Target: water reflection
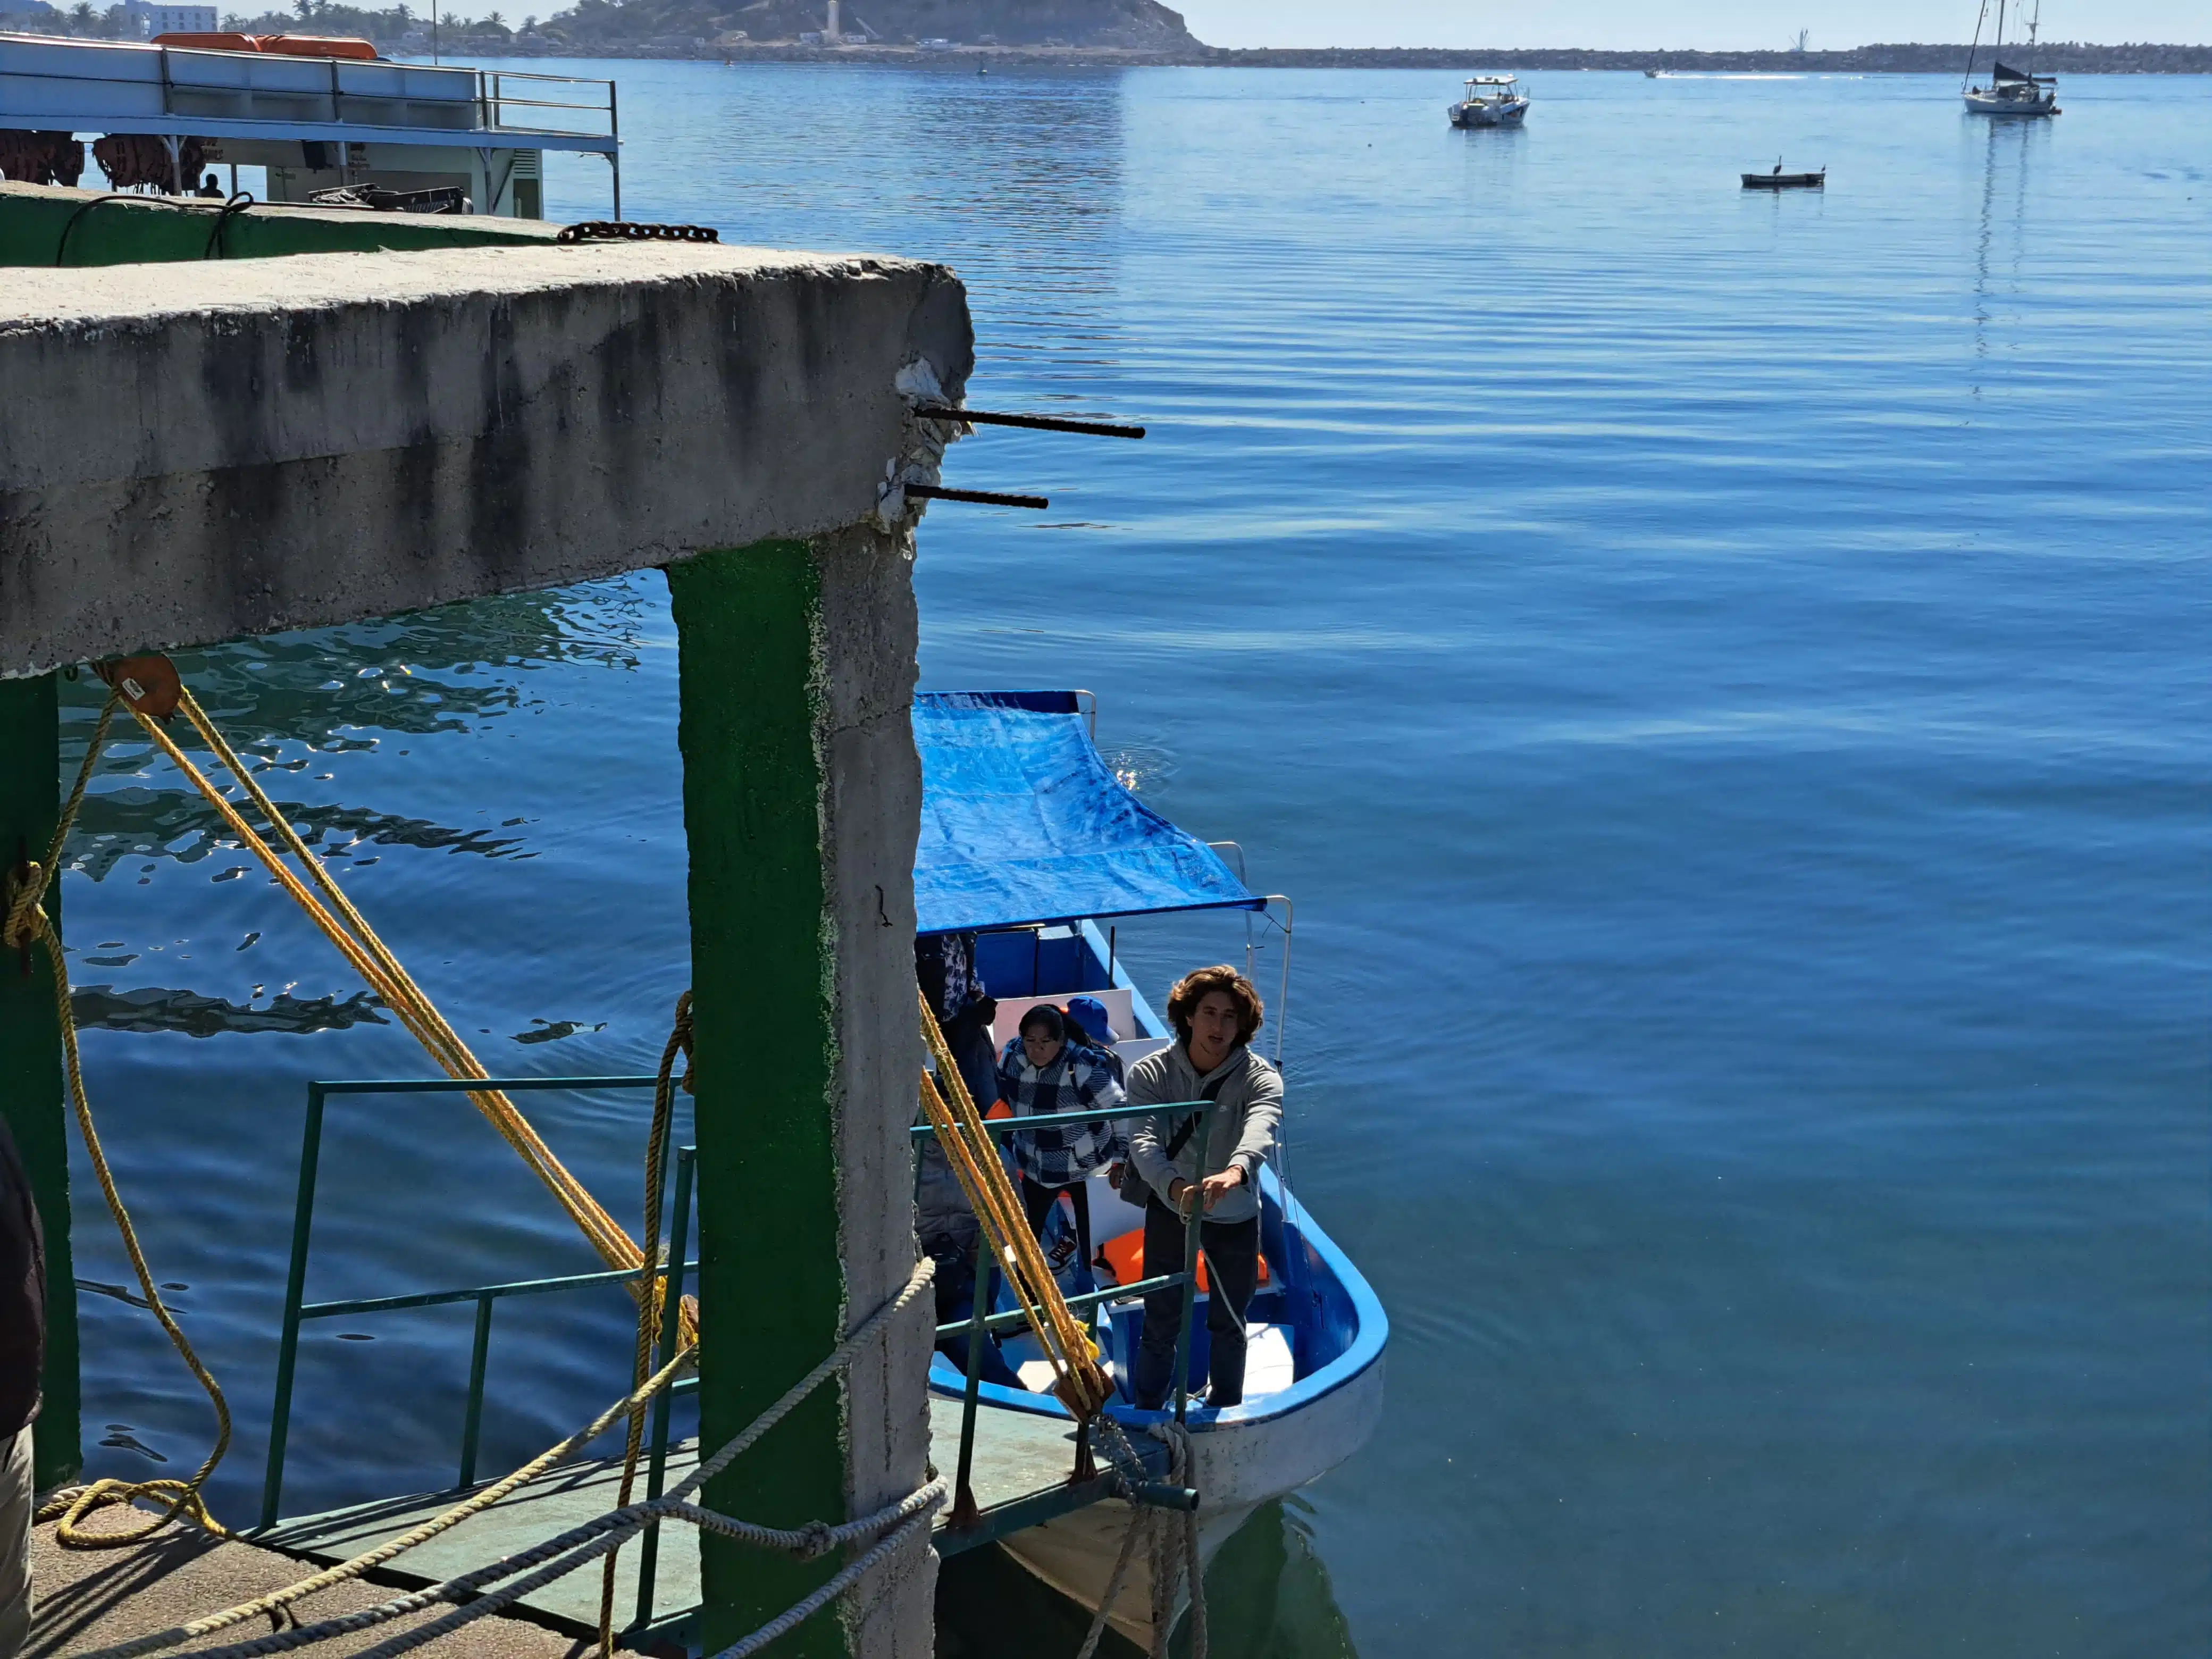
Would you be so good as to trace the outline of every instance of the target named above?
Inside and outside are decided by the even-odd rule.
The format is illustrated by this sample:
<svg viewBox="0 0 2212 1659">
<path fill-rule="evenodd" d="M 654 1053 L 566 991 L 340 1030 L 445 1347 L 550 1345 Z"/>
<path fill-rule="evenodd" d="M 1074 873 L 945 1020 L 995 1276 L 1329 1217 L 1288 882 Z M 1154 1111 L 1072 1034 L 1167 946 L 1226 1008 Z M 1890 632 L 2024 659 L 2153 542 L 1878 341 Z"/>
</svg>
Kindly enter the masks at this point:
<svg viewBox="0 0 2212 1659">
<path fill-rule="evenodd" d="M 1208 1651 L 1213 1659 L 1357 1659 L 1357 1648 L 1311 1536 L 1311 1511 L 1303 1497 L 1295 1495 L 1262 1506 L 1222 1547 L 1207 1569 Z M 938 1651 L 944 1659 L 1060 1659 L 1079 1650 L 1089 1622 L 1082 1609 L 1050 1589 L 1004 1553 L 993 1547 L 953 1557 L 940 1567 L 938 1594 Z M 1133 1659 L 1141 1650 L 1109 1629 L 1098 1650 L 1114 1659 Z M 1170 1654 L 1187 1659 L 1192 1638 L 1187 1620 L 1170 1643 Z"/>
<path fill-rule="evenodd" d="M 2048 129 L 2047 121 L 1978 118 L 1985 129 L 1978 231 L 1975 254 L 1973 351 L 1978 370 L 1990 353 L 1989 328 L 1992 320 L 1993 253 L 2001 232 L 2009 245 L 2009 258 L 2003 262 L 2007 292 L 2019 292 L 2027 241 L 2027 187 L 2033 148 Z M 2009 209 L 2000 208 L 2001 176 L 2009 169 L 2011 187 Z M 1978 397 L 1982 389 L 1978 382 L 1972 389 Z"/>
</svg>

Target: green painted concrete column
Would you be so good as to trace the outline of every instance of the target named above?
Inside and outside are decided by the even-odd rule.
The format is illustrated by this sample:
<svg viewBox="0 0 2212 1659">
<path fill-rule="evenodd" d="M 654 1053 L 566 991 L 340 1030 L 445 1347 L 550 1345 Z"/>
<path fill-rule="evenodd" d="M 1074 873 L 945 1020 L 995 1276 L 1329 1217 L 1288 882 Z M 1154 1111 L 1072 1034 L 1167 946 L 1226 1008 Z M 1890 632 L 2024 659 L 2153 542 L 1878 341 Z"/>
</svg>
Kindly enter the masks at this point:
<svg viewBox="0 0 2212 1659">
<path fill-rule="evenodd" d="M 681 743 L 690 864 L 702 1307 L 716 1330 L 702 1333 L 702 1440 L 711 1447 L 740 1430 L 836 1344 L 841 1300 L 835 1158 L 825 1102 L 836 1058 L 827 980 L 817 804 L 823 783 L 814 741 L 812 619 L 820 591 L 816 568 L 805 544 L 775 543 L 705 555 L 668 571 L 680 646 Z M 708 1504 L 723 1512 L 780 1526 L 842 1515 L 844 1486 L 836 1390 L 826 1386 L 708 1490 Z M 830 1563 L 797 1564 L 702 1534 L 708 1651 L 728 1645 L 805 1595 L 836 1570 Z M 841 1656 L 846 1650 L 836 1621 L 823 1618 L 787 1638 L 781 1652 Z"/>
<path fill-rule="evenodd" d="M 40 1490 L 74 1479 L 82 1467 L 78 1334 L 70 1243 L 67 1114 L 59 1030 L 56 1023 L 49 964 L 41 949 L 26 959 L 9 950 L 0 963 L 0 1105 L 29 1177 L 42 1218 L 47 1256 L 47 1337 L 42 1406 L 35 1432 L 34 1480 Z M 0 681 L 0 861 L 10 868 L 25 859 L 43 859 L 60 804 L 57 680 L 47 676 Z M 47 899 L 46 909 L 59 925 L 58 890 Z"/>
<path fill-rule="evenodd" d="M 912 863 L 919 811 L 919 769 L 909 726 L 915 631 L 908 540 L 859 529 L 810 544 L 781 541 L 703 554 L 667 570 L 678 638 L 693 969 L 702 1306 L 702 1437 L 709 1449 L 738 1431 L 906 1283 L 915 1262 L 907 1139 L 921 1058 L 914 992 Z M 707 1502 L 723 1512 L 781 1526 L 869 1512 L 920 1485 L 927 1449 L 926 1374 L 932 1306 L 926 1296 L 905 1321 L 708 1486 Z M 836 1612 L 819 1614 L 775 1647 L 778 1655 L 927 1655 L 934 1558 L 917 1540 Z M 781 1612 L 837 1570 L 841 1558 L 802 1565 L 702 1534 L 706 1650 L 726 1646 Z"/>
</svg>

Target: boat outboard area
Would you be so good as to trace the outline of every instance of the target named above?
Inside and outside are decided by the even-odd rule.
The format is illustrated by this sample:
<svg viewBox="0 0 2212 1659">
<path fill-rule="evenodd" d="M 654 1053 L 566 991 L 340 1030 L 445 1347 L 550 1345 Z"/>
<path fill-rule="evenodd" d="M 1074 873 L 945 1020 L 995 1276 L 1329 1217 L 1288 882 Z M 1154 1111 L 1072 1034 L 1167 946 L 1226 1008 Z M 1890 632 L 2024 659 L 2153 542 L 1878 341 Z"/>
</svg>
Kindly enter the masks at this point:
<svg viewBox="0 0 2212 1659">
<path fill-rule="evenodd" d="M 994 1007 L 988 1022 L 994 1050 L 1015 1041 L 1030 1009 L 1082 999 L 1122 1069 L 1170 1046 L 1176 1035 L 1131 971 L 1121 945 L 1133 917 L 1222 912 L 1223 960 L 1243 962 L 1248 977 L 1267 981 L 1272 1005 L 1253 1046 L 1280 1063 L 1289 976 L 1290 901 L 1248 888 L 1234 843 L 1209 844 L 1154 812 L 1118 779 L 1094 744 L 1083 694 L 1066 690 L 918 694 L 912 719 L 923 773 L 921 827 L 915 867 L 919 945 L 953 934 Z M 1141 1409 L 1131 1386 L 1145 1311 L 1112 1291 L 1180 1265 L 1145 1262 L 1143 1216 L 1103 1167 L 1083 1180 L 1091 1245 L 1087 1262 L 1073 1247 L 1071 1194 L 1044 1223 L 1048 1253 L 1068 1299 L 1093 1295 L 1091 1333 L 1115 1391 L 1102 1413 L 1133 1437 L 1164 1431 L 1180 1415 L 1188 1430 L 1202 1552 L 1216 1549 L 1257 1505 L 1316 1480 L 1364 1444 L 1381 1416 L 1387 1317 L 1366 1280 L 1290 1188 L 1280 1135 L 1260 1175 L 1260 1283 L 1245 1311 L 1247 1364 L 1242 1401 L 1212 1407 L 1199 1392 L 1208 1376 L 1207 1287 L 1202 1277 L 1186 1340 L 1186 1408 Z M 1009 1331 L 988 1352 L 946 1326 L 929 1376 L 933 1394 L 973 1403 L 976 1413 L 1068 1423 L 1047 1358 L 1033 1337 Z M 1000 1539 L 1026 1567 L 1089 1608 L 1102 1601 L 1127 1524 L 1127 1506 L 1107 1502 L 1060 1516 Z M 1109 1615 L 1126 1636 L 1148 1640 L 1150 1596 L 1125 1590 Z M 1019 1307 L 999 1283 L 990 1306 L 1002 1315 Z M 1252 973 L 1262 951 L 1275 951 L 1274 972 Z"/>
</svg>

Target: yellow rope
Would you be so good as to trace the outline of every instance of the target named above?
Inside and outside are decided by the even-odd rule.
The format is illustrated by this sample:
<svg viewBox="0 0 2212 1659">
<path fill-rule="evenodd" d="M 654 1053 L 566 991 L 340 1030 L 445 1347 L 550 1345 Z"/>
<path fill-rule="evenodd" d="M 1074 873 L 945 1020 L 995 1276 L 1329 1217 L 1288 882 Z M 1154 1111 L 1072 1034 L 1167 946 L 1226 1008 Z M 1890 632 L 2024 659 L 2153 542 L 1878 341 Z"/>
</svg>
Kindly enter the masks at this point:
<svg viewBox="0 0 2212 1659">
<path fill-rule="evenodd" d="M 245 850 L 257 858 L 444 1071 L 458 1081 L 487 1079 L 489 1073 L 341 890 L 186 689 L 179 689 L 178 707 L 331 902 L 327 907 L 300 880 L 236 807 L 180 748 L 155 716 L 135 706 L 126 689 L 123 698 L 147 734 L 218 813 Z M 614 1269 L 635 1272 L 646 1265 L 646 1254 L 560 1160 L 505 1094 L 495 1090 L 470 1091 L 468 1097 L 574 1219 L 600 1258 Z M 659 1281 L 647 1277 L 631 1285 L 631 1293 L 659 1305 Z M 696 1340 L 696 1311 L 688 1304 L 678 1315 L 685 1340 Z"/>
<path fill-rule="evenodd" d="M 229 1535 L 207 1510 L 200 1491 L 228 1450 L 232 1434 L 231 1417 L 222 1390 L 164 1304 L 106 1158 L 84 1086 L 61 939 L 42 909 L 38 911 L 39 935 L 51 964 L 70 1100 L 93 1168 L 148 1304 L 214 1407 L 218 1424 L 217 1438 L 204 1462 L 189 1480 L 161 1479 L 134 1482 L 106 1478 L 75 1493 L 59 1518 L 57 1538 L 64 1546 L 93 1548 L 118 1547 L 140 1541 L 181 1514 L 218 1536 Z M 91 1534 L 79 1531 L 79 1523 L 96 1509 L 130 1503 L 139 1496 L 164 1499 L 168 1507 L 137 1528 Z"/>
<path fill-rule="evenodd" d="M 233 1425 L 222 1391 L 165 1304 L 106 1159 L 85 1089 L 62 941 L 43 905 L 111 728 L 121 693 L 112 691 L 103 706 L 73 787 L 60 811 L 45 859 L 11 875 L 0 940 L 19 949 L 37 942 L 48 957 L 69 1099 L 101 1190 L 141 1287 L 145 1302 L 215 1407 L 219 1429 L 212 1450 L 192 1477 L 131 1482 L 107 1478 L 59 1494 L 40 1510 L 40 1519 L 58 1516 L 58 1539 L 76 1547 L 117 1547 L 137 1542 L 181 1514 L 218 1535 L 228 1535 L 206 1509 L 201 1490 L 228 1450 Z M 94 1534 L 79 1531 L 79 1523 L 97 1509 L 127 1504 L 141 1496 L 161 1499 L 167 1504 L 161 1513 L 137 1528 Z"/>
<path fill-rule="evenodd" d="M 439 1064 L 456 1080 L 485 1079 L 489 1075 L 267 796 L 190 691 L 179 685 L 176 704 L 330 901 L 328 908 L 308 890 L 140 702 L 148 695 L 135 678 L 121 676 L 103 706 L 74 785 L 61 811 L 45 860 L 8 875 L 0 942 L 19 948 L 40 942 L 49 957 L 71 1106 L 103 1193 L 149 1308 L 214 1405 L 219 1432 L 208 1458 L 192 1477 L 133 1482 L 107 1479 L 59 1494 L 40 1512 L 41 1520 L 58 1516 L 58 1540 L 74 1547 L 112 1547 L 136 1543 L 182 1514 L 220 1537 L 229 1535 L 206 1509 L 201 1490 L 228 1450 L 233 1429 L 226 1399 L 162 1300 L 105 1156 L 84 1084 L 62 942 L 43 906 L 119 706 L 127 706 L 151 739 L 217 811 L 244 848 L 257 858 Z M 647 1265 L 645 1253 L 563 1165 L 504 1093 L 483 1089 L 468 1096 L 568 1211 L 608 1266 L 634 1273 Z M 678 1042 L 689 1053 L 690 996 L 685 993 L 664 1066 L 647 1155 L 648 1170 L 664 1171 L 670 1103 L 668 1074 Z M 111 1533 L 86 1534 L 78 1526 L 93 1511 L 141 1497 L 163 1499 L 167 1507 L 142 1528 Z M 639 1300 L 641 1341 L 659 1325 L 663 1283 L 645 1273 L 630 1287 Z M 687 1297 L 678 1307 L 679 1346 L 687 1354 L 698 1341 L 697 1304 Z M 633 1474 L 642 1407 L 632 1413 L 624 1493 Z M 647 1207 L 648 1237 L 657 1240 L 658 1181 Z"/>
<path fill-rule="evenodd" d="M 1068 1306 L 1024 1214 L 996 1146 L 967 1089 L 928 1000 L 918 991 L 925 1038 L 937 1068 L 934 1083 L 927 1071 L 921 1075 L 921 1102 L 1033 1333 L 1055 1374 L 1054 1393 L 1080 1422 L 1090 1419 L 1111 1396 L 1113 1385 L 1098 1363 L 1098 1349 Z"/>
</svg>

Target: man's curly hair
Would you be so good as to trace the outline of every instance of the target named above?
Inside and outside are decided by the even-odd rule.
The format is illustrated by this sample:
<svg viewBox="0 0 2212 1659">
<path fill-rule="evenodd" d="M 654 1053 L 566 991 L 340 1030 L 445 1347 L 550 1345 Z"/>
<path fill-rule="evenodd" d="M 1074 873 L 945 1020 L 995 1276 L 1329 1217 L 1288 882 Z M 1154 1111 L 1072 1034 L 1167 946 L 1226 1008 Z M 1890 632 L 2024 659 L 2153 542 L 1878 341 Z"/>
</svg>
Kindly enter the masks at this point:
<svg viewBox="0 0 2212 1659">
<path fill-rule="evenodd" d="M 1238 1042 L 1248 1044 L 1263 1024 L 1264 1006 L 1254 986 L 1242 973 L 1226 963 L 1194 969 L 1176 981 L 1170 994 L 1166 1012 L 1171 1025 L 1185 1045 L 1191 1037 L 1191 1018 L 1201 1000 L 1209 993 L 1220 992 L 1229 996 L 1236 1006 L 1238 1017 Z"/>
</svg>

